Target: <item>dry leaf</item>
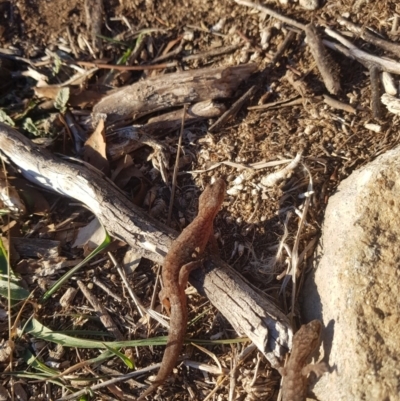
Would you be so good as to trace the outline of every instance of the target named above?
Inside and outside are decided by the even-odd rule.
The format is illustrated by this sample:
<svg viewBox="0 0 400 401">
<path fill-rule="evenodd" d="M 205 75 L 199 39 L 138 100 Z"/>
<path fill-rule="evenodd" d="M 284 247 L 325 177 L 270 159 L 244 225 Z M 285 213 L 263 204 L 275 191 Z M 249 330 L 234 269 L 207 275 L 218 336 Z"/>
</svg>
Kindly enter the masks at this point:
<svg viewBox="0 0 400 401">
<path fill-rule="evenodd" d="M 9 357 L 13 351 L 13 346 L 14 346 L 13 342 L 8 340 L 6 341 L 3 340 L 0 345 L 0 362 L 7 362 L 9 358 Z"/>
<path fill-rule="evenodd" d="M 81 228 L 73 245 L 73 247 L 79 247 L 85 249 L 85 255 L 89 253 L 100 245 L 104 241 L 105 237 L 105 231 L 99 222 L 97 218 L 95 218 L 86 226 Z"/>
<path fill-rule="evenodd" d="M 12 186 L 7 182 L 0 177 L 0 205 L 3 204 L 5 208 L 9 209 L 13 213 L 20 215 L 26 214 L 26 208 L 24 203 L 21 199 L 18 192 L 15 187 Z"/>
<path fill-rule="evenodd" d="M 86 142 L 83 149 L 84 153 L 83 156 L 84 160 L 92 165 L 105 174 L 109 175 L 110 168 L 109 167 L 109 163 L 106 156 L 106 150 L 105 131 L 104 120 L 100 119 L 98 124 L 95 130 Z"/>
</svg>

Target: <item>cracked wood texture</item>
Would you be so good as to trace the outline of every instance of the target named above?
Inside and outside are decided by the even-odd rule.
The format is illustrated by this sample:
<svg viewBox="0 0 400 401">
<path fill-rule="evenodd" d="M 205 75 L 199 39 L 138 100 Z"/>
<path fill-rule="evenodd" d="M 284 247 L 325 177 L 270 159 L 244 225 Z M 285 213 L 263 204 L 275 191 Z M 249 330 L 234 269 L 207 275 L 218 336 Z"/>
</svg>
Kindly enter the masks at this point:
<svg viewBox="0 0 400 401">
<path fill-rule="evenodd" d="M 218 99 L 231 97 L 241 82 L 247 79 L 258 67 L 254 64 L 245 64 L 236 66 L 198 69 L 162 75 L 151 77 L 128 86 L 123 87 L 106 96 L 93 107 L 94 122 L 98 120 L 98 114 L 107 114 L 107 123 L 133 117 L 137 118 L 142 115 L 188 103 L 193 103 L 213 99 Z"/>
<path fill-rule="evenodd" d="M 96 170 L 86 165 L 68 162 L 58 158 L 48 151 L 36 145 L 16 130 L 0 122 L 0 146 L 1 154 L 18 166 L 25 178 L 34 183 L 65 196 L 78 200 L 87 206 L 97 217 L 111 235 L 128 243 L 144 257 L 161 264 L 177 233 L 149 216 L 127 199 L 112 182 Z M 289 320 L 265 295 L 255 289 L 227 264 L 214 255 L 210 255 L 205 262 L 205 269 L 199 269 L 191 274 L 190 281 L 199 292 L 207 296 L 212 304 L 221 312 L 239 334 L 248 336 L 274 367 L 278 368 L 282 355 L 286 353 L 291 343 L 292 335 Z"/>
</svg>

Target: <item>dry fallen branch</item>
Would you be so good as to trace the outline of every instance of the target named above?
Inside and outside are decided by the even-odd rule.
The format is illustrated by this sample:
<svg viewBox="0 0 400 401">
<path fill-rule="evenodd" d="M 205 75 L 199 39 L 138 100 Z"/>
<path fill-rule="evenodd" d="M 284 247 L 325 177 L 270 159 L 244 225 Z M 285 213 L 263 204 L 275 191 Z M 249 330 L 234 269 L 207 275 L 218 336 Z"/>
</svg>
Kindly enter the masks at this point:
<svg viewBox="0 0 400 401">
<path fill-rule="evenodd" d="M 339 41 L 339 42 L 346 47 L 337 46 L 333 43 L 328 41 L 323 41 L 324 44 L 333 49 L 341 52 L 347 56 L 357 60 L 368 68 L 372 64 L 374 64 L 380 68 L 381 70 L 389 72 L 400 75 L 400 63 L 394 60 L 386 58 L 381 58 L 377 56 L 372 55 L 366 52 L 359 49 L 348 40 L 338 33 L 333 30 L 329 28 L 325 28 L 325 32 L 331 37 Z"/>
<path fill-rule="evenodd" d="M 90 169 L 83 165 L 69 163 L 61 160 L 45 149 L 38 147 L 16 130 L 0 122 L 0 149 L 5 156 L 18 166 L 25 178 L 36 184 L 84 203 L 100 220 L 111 235 L 124 241 L 133 247 L 144 256 L 158 263 L 162 263 L 164 257 L 177 233 L 150 217 L 127 199 L 111 181 L 107 181 L 97 170 Z M 241 276 L 215 255 L 206 258 L 204 272 L 201 268 L 193 274 L 190 281 L 201 293 L 206 295 L 210 301 L 227 319 L 236 331 L 247 335 L 274 366 L 278 366 L 280 357 L 285 353 L 291 341 L 292 332 L 287 318 L 269 299 L 249 285 Z"/>
<path fill-rule="evenodd" d="M 108 134 L 106 138 L 107 142 L 107 151 L 111 160 L 115 160 L 141 147 L 155 136 L 166 135 L 178 129 L 181 123 L 183 113 L 183 109 L 179 109 L 151 118 L 145 125 L 131 125 L 117 130 Z M 212 100 L 202 101 L 191 106 L 186 110 L 185 117 L 185 126 L 209 118 L 214 118 L 219 116 L 227 109 L 223 104 Z"/>
<path fill-rule="evenodd" d="M 264 104 L 255 106 L 248 107 L 248 110 L 261 110 L 276 109 L 282 107 L 289 107 L 303 104 L 303 99 L 300 97 L 296 97 L 294 98 L 286 99 L 274 102 Z"/>
<path fill-rule="evenodd" d="M 338 20 L 339 23 L 344 26 L 350 31 L 358 35 L 366 41 L 387 51 L 389 51 L 396 55 L 400 55 L 400 45 L 397 43 L 391 42 L 387 40 L 381 38 L 369 32 L 368 28 L 361 28 L 351 22 L 347 19 L 343 17 L 339 17 Z"/>
<path fill-rule="evenodd" d="M 105 97 L 92 108 L 95 121 L 98 114 L 107 114 L 108 122 L 130 118 L 173 107 L 188 103 L 200 102 L 208 99 L 227 98 L 231 96 L 242 81 L 247 79 L 257 68 L 255 64 L 247 64 L 229 67 L 210 68 L 180 72 L 153 77 L 122 88 Z"/>
</svg>

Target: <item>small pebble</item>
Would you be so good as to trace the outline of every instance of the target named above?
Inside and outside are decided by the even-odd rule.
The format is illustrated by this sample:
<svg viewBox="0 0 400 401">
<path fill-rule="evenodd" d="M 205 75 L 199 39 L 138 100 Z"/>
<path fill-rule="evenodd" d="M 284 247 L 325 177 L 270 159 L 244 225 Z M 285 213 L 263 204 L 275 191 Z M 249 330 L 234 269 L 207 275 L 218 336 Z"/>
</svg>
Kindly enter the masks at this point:
<svg viewBox="0 0 400 401">
<path fill-rule="evenodd" d="M 307 10 L 316 10 L 319 6 L 319 1 L 317 0 L 300 0 L 299 2 L 300 6 Z"/>
</svg>

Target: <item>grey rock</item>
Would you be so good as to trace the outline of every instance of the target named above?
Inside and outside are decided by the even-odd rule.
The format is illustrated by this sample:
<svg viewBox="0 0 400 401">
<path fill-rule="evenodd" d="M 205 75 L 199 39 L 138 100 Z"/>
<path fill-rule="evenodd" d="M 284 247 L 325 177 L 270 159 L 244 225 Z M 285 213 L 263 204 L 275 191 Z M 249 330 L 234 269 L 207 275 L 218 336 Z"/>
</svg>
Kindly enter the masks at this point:
<svg viewBox="0 0 400 401">
<path fill-rule="evenodd" d="M 326 327 L 322 336 L 324 360 L 330 364 L 331 373 L 322 376 L 312 390 L 320 401 L 375 400 L 399 400 L 400 376 L 400 295 L 400 252 L 399 248 L 400 234 L 400 147 L 386 153 L 354 173 L 340 184 L 336 193 L 329 199 L 314 271 L 306 280 L 302 305 L 302 312 L 307 321 L 317 318 L 322 319 Z"/>
</svg>

